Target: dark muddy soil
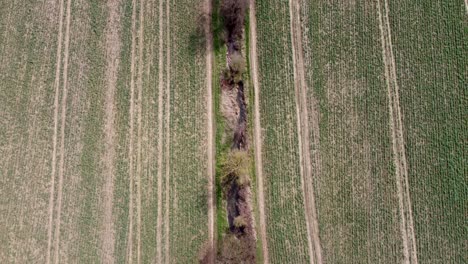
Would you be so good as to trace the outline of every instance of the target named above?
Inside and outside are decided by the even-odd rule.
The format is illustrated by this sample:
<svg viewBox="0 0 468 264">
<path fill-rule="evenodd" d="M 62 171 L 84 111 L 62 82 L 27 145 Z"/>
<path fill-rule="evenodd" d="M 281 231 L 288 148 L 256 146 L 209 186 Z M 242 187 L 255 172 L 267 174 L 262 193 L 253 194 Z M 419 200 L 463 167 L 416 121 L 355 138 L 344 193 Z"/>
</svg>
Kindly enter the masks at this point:
<svg viewBox="0 0 468 264">
<path fill-rule="evenodd" d="M 237 127 L 234 133 L 233 142 L 232 148 L 235 148 L 241 150 L 247 150 L 247 139 L 246 135 L 247 123 L 247 107 L 245 99 L 244 89 L 244 85 L 242 81 L 237 83 L 237 100 L 239 108 L 239 115 L 238 120 Z"/>
</svg>

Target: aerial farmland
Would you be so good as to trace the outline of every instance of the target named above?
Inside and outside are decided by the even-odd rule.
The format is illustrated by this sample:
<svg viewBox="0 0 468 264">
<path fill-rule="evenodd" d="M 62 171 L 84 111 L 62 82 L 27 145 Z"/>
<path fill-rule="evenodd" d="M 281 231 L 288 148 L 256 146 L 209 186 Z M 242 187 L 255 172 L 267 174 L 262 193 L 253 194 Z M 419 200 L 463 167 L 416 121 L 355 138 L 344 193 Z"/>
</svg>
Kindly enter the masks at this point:
<svg viewBox="0 0 468 264">
<path fill-rule="evenodd" d="M 468 161 L 468 3 L 464 0 L 352 0 L 348 1 L 266 0 L 49 0 L 31 1 L 5 0 L 0 2 L 0 263 L 293 263 L 468 263 Z"/>
</svg>

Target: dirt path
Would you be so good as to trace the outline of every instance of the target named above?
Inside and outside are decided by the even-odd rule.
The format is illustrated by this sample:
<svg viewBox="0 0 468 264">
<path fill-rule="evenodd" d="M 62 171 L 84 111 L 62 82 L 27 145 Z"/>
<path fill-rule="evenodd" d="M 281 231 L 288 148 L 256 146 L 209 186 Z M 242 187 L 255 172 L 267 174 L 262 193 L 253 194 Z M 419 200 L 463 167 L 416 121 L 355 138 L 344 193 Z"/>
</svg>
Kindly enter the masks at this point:
<svg viewBox="0 0 468 264">
<path fill-rule="evenodd" d="M 54 120 L 53 145 L 52 158 L 51 167 L 52 165 L 51 172 L 49 206 L 48 212 L 49 216 L 48 229 L 48 242 L 46 260 L 46 264 L 50 264 L 51 254 L 52 237 L 53 221 L 54 203 L 55 185 L 56 161 L 57 145 L 58 123 L 59 96 L 60 70 L 61 72 L 61 58 L 63 22 L 64 5 L 63 0 L 60 1 L 59 24 L 59 28 L 57 44 L 57 51 L 56 70 L 54 86 L 55 87 L 54 110 Z"/>
<path fill-rule="evenodd" d="M 269 254 L 267 241 L 265 211 L 264 187 L 263 178 L 262 148 L 262 141 L 260 119 L 259 98 L 260 94 L 259 90 L 260 88 L 258 78 L 257 51 L 256 50 L 257 46 L 256 41 L 257 37 L 256 26 L 255 0 L 251 0 L 250 3 L 249 13 L 250 33 L 250 57 L 252 78 L 254 85 L 254 137 L 256 174 L 257 186 L 257 200 L 259 212 L 259 231 L 262 244 L 262 247 L 264 263 L 269 263 Z"/>
<path fill-rule="evenodd" d="M 167 66 L 166 75 L 166 137 L 166 147 L 165 154 L 166 159 L 165 192 L 166 195 L 165 212 L 165 263 L 171 263 L 170 254 L 170 243 L 169 239 L 170 225 L 169 221 L 170 221 L 169 213 L 170 209 L 170 143 L 170 138 L 171 134 L 170 127 L 170 101 L 171 95 L 170 91 L 171 85 L 171 75 L 170 77 L 171 69 L 171 45 L 170 38 L 171 34 L 170 13 L 170 1 L 167 1 L 166 4 L 166 39 L 167 45 L 166 68 Z"/>
<path fill-rule="evenodd" d="M 302 185 L 304 197 L 304 203 L 306 215 L 306 222 L 308 234 L 309 253 L 311 258 L 311 263 L 322 263 L 321 249 L 317 216 L 315 205 L 315 198 L 313 184 L 313 180 L 312 161 L 315 166 L 314 174 L 320 174 L 320 162 L 318 152 L 313 156 L 314 160 L 311 159 L 310 149 L 309 128 L 309 118 L 307 96 L 307 84 L 305 78 L 305 74 L 303 58 L 302 35 L 302 30 L 300 18 L 300 10 L 299 1 L 295 1 L 289 0 L 290 15 L 291 21 L 291 34 L 293 58 L 294 78 L 295 83 L 297 112 L 298 122 L 299 146 L 301 150 L 299 153 L 301 165 L 301 171 Z M 312 124 L 313 134 L 313 142 L 314 146 L 319 146 L 319 123 L 315 99 L 310 102 L 311 106 L 310 120 Z"/>
<path fill-rule="evenodd" d="M 114 167 L 115 155 L 115 140 L 116 134 L 114 125 L 116 112 L 115 105 L 115 98 L 117 78 L 119 65 L 120 43 L 120 17 L 119 12 L 120 0 L 107 1 L 107 7 L 109 11 L 109 17 L 106 30 L 106 59 L 107 63 L 106 70 L 106 75 L 107 87 L 105 97 L 105 122 L 104 126 L 105 142 L 104 154 L 102 158 L 104 167 L 104 217 L 102 225 L 103 233 L 101 236 L 102 249 L 101 258 L 104 263 L 114 263 L 114 248 L 115 242 L 113 210 L 115 169 Z"/>
<path fill-rule="evenodd" d="M 400 214 L 400 226 L 403 244 L 404 263 L 418 263 L 411 204 L 410 196 L 409 192 L 408 175 L 406 156 L 404 147 L 403 126 L 399 101 L 399 88 L 397 80 L 395 61 L 393 53 L 390 25 L 388 15 L 388 4 L 386 0 L 383 1 L 385 10 L 381 11 L 381 1 L 377 0 L 377 7 L 381 37 L 383 59 L 385 68 L 385 74 L 388 91 L 390 119 L 390 124 L 394 157 L 396 182 L 398 195 Z"/>
<path fill-rule="evenodd" d="M 61 217 L 62 199 L 63 180 L 64 174 L 65 146 L 65 135 L 66 113 L 66 107 L 68 87 L 68 67 L 69 53 L 70 31 L 71 9 L 71 0 L 67 0 L 66 26 L 64 45 L 64 62 L 62 79 L 63 79 L 62 107 L 61 114 L 61 141 L 60 150 L 59 173 L 57 195 L 57 207 L 56 224 L 54 233 L 55 237 L 54 247 L 55 253 L 55 264 L 59 263 L 59 256 L 60 234 Z"/>
<path fill-rule="evenodd" d="M 466 0 L 464 1 L 466 13 L 468 14 L 468 0 Z"/>
<path fill-rule="evenodd" d="M 211 250 L 210 262 L 214 264 L 215 258 L 214 257 L 215 248 L 214 239 L 215 227 L 214 216 L 215 212 L 214 185 L 214 146 L 213 123 L 213 115 L 212 78 L 213 44 L 212 43 L 213 39 L 211 29 L 211 23 L 205 23 L 206 47 L 206 70 L 207 92 L 207 124 L 208 140 L 207 144 L 208 160 L 208 202 L 208 238 Z M 212 8 L 211 4 L 211 0 L 206 0 L 205 5 L 205 12 L 211 17 Z"/>
<path fill-rule="evenodd" d="M 129 123 L 129 155 L 129 210 L 129 226 L 127 248 L 127 255 L 129 263 L 133 262 L 133 202 L 134 168 L 134 156 L 133 144 L 134 138 L 134 108 L 135 86 L 135 82 L 134 78 L 135 72 L 135 57 L 136 35 L 136 0 L 132 0 L 132 5 L 133 9 L 132 14 L 132 30 L 131 59 L 130 72 L 131 76 L 130 85 L 130 103 L 129 116 L 130 114 Z"/>
<path fill-rule="evenodd" d="M 163 137 L 163 97 L 164 87 L 163 80 L 164 82 L 163 75 L 163 34 L 163 1 L 161 0 L 159 2 L 159 48 L 158 75 L 158 142 L 157 173 L 157 210 L 156 239 L 156 244 L 157 260 L 161 261 L 162 253 L 162 237 L 162 194 L 163 196 L 162 187 L 162 176 L 163 144 L 162 145 Z"/>
<path fill-rule="evenodd" d="M 138 92 L 137 107 L 137 166 L 136 170 L 137 182 L 137 225 L 137 264 L 141 264 L 141 224 L 142 218 L 141 205 L 142 201 L 141 186 L 142 162 L 142 148 L 141 144 L 142 134 L 142 104 L 143 100 L 142 98 L 143 82 L 142 78 L 143 74 L 143 66 L 144 59 L 143 55 L 144 25 L 144 15 L 145 11 L 144 4 L 144 0 L 140 0 L 139 21 L 139 29 L 138 33 L 139 45 L 138 59 L 139 61 L 137 81 Z"/>
</svg>

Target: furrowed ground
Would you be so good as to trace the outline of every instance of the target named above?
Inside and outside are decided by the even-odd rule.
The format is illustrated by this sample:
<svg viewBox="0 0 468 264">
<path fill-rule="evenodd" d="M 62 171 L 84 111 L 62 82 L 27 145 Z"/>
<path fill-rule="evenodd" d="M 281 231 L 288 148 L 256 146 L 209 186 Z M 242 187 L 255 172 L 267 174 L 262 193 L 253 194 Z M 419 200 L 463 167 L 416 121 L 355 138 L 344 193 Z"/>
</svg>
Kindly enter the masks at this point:
<svg viewBox="0 0 468 264">
<path fill-rule="evenodd" d="M 205 49 L 192 45 L 200 10 L 198 4 L 193 1 L 180 2 L 135 0 L 131 1 L 60 0 L 34 4 L 20 2 L 2 3 L 0 7 L 0 58 L 1 118 L 0 143 L 1 193 L 0 240 L 3 246 L 0 255 L 0 262 L 89 263 L 161 262 L 188 263 L 196 261 L 199 249 L 208 238 L 207 183 L 208 179 L 207 128 L 207 76 Z"/>
</svg>

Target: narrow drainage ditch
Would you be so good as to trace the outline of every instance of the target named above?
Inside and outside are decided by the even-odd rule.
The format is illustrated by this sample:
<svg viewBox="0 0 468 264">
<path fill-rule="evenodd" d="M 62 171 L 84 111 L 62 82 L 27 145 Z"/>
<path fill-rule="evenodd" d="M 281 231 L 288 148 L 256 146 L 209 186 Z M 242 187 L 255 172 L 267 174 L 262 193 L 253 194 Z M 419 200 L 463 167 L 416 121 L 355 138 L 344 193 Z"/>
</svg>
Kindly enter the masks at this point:
<svg viewBox="0 0 468 264">
<path fill-rule="evenodd" d="M 220 88 L 220 110 L 227 128 L 225 132 L 228 142 L 232 140 L 230 149 L 226 151 L 224 160 L 221 167 L 221 171 L 218 175 L 220 184 L 216 187 L 222 189 L 223 203 L 217 206 L 225 206 L 228 226 L 217 243 L 218 248 L 215 263 L 256 263 L 256 236 L 251 199 L 251 167 L 252 161 L 248 138 L 248 116 L 244 76 L 246 69 L 246 61 L 242 53 L 244 40 L 245 15 L 249 4 L 248 0 L 221 0 L 219 11 L 224 28 L 224 37 L 226 48 L 226 67 L 221 75 Z"/>
</svg>

